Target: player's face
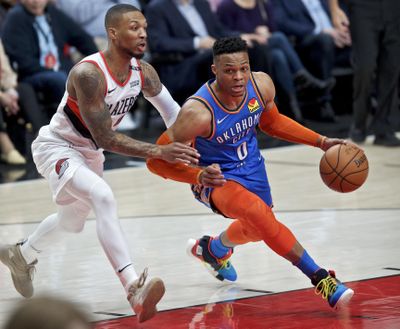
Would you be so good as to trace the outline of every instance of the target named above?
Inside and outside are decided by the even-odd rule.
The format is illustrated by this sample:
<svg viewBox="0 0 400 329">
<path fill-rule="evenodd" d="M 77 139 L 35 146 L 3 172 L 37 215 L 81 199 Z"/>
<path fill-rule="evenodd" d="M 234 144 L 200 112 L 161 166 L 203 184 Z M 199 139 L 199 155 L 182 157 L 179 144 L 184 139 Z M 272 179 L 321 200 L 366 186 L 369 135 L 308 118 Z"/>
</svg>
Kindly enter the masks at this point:
<svg viewBox="0 0 400 329">
<path fill-rule="evenodd" d="M 46 5 L 47 7 L 48 0 L 21 0 L 21 2 L 26 9 L 34 15 L 38 16 L 43 15 Z"/>
<path fill-rule="evenodd" d="M 121 20 L 118 25 L 115 29 L 115 33 L 114 38 L 116 47 L 131 57 L 142 58 L 145 52 L 147 44 L 147 22 L 145 18 L 141 12 L 137 11 L 132 11 L 123 14 Z"/>
<path fill-rule="evenodd" d="M 228 94 L 233 97 L 240 97 L 244 95 L 246 91 L 246 86 L 248 81 L 250 77 L 250 67 L 248 54 L 245 52 L 238 52 L 240 53 L 227 54 L 223 54 L 216 57 L 212 66 L 212 69 L 216 77 L 217 82 L 220 89 L 224 92 Z"/>
</svg>

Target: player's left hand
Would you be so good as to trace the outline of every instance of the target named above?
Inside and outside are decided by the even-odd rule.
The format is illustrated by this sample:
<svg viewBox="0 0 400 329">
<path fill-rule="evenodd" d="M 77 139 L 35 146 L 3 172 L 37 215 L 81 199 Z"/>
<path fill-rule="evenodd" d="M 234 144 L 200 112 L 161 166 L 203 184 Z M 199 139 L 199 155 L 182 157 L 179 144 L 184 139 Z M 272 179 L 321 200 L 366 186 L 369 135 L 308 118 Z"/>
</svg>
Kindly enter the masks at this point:
<svg viewBox="0 0 400 329">
<path fill-rule="evenodd" d="M 200 175 L 199 180 L 200 184 L 207 187 L 216 187 L 223 186 L 226 182 L 219 165 L 217 164 L 212 164 L 203 169 Z"/>
<path fill-rule="evenodd" d="M 343 139 L 333 138 L 324 137 L 324 138 L 321 143 L 320 148 L 324 151 L 326 151 L 331 147 L 337 144 L 346 144 L 351 143 L 348 141 Z"/>
</svg>

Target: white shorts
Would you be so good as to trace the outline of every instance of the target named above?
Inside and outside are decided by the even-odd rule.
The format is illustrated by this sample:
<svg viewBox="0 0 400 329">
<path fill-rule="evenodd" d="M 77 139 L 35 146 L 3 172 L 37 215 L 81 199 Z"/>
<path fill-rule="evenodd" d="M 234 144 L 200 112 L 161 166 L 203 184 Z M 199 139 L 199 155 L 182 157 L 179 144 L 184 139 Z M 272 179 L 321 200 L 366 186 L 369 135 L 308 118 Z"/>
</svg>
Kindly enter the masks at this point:
<svg viewBox="0 0 400 329">
<path fill-rule="evenodd" d="M 40 130 L 38 137 L 32 142 L 32 156 L 39 173 L 48 180 L 50 188 L 52 192 L 54 202 L 60 205 L 67 205 L 77 200 L 66 192 L 64 188 L 65 184 L 72 178 L 76 170 L 82 165 L 87 167 L 101 177 L 103 174 L 103 166 L 105 158 L 102 149 L 97 150 L 87 147 L 80 147 L 73 145 L 56 134 L 50 131 L 48 126 L 44 126 Z"/>
</svg>

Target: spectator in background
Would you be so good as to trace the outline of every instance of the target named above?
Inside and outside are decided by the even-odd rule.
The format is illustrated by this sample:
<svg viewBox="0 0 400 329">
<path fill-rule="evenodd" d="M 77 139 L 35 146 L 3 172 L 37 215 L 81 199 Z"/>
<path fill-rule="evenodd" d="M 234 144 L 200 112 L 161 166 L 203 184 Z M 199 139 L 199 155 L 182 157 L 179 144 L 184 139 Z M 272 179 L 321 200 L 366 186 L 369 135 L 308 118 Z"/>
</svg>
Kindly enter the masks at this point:
<svg viewBox="0 0 400 329">
<path fill-rule="evenodd" d="M 398 93 L 398 85 L 400 69 L 399 61 L 400 55 L 400 2 L 396 0 L 348 0 L 350 23 L 350 30 L 353 43 L 353 64 L 354 68 L 353 85 L 353 121 L 349 137 L 354 141 L 360 143 L 365 142 L 367 131 L 367 122 L 368 116 L 371 111 L 371 92 L 375 75 L 377 79 L 377 98 L 378 104 L 370 127 L 375 136 L 374 144 L 386 146 L 400 146 L 400 140 L 396 136 L 391 120 L 391 114 L 399 111 Z M 330 0 L 333 21 L 338 29 L 348 31 L 349 23 L 346 15 L 340 10 L 337 0 Z"/>
<path fill-rule="evenodd" d="M 30 84 L 22 82 L 17 83 L 17 76 L 11 67 L 7 55 L 5 54 L 2 42 L 0 40 L 0 107 L 5 111 L 8 116 L 21 116 L 25 122 L 29 122 L 32 126 L 32 132 L 36 135 L 42 126 L 48 123 L 48 118 L 38 103 L 37 97 L 33 88 Z"/>
<path fill-rule="evenodd" d="M 0 0 L 0 32 L 2 29 L 3 23 L 8 10 L 16 4 L 18 0 Z"/>
<path fill-rule="evenodd" d="M 83 54 L 88 55 L 98 51 L 91 37 L 76 23 L 70 18 L 45 0 L 22 0 L 8 11 L 3 26 L 2 36 L 4 47 L 12 64 L 17 71 L 20 81 L 30 83 L 37 92 L 41 92 L 45 99 L 49 103 L 59 102 L 63 96 L 67 75 L 73 64 L 70 58 L 68 48 L 73 45 Z"/>
<path fill-rule="evenodd" d="M 104 20 L 107 10 L 115 4 L 122 3 L 130 4 L 141 10 L 141 3 L 137 0 L 61 0 L 54 0 L 55 5 L 66 14 L 77 22 L 88 34 L 92 36 L 99 50 L 104 50 L 107 46 L 107 36 L 104 27 Z"/>
<path fill-rule="evenodd" d="M 18 151 L 15 147 L 8 134 L 6 129 L 6 125 L 3 117 L 3 113 L 4 112 L 0 111 L 0 161 L 1 161 L 7 164 L 14 165 L 21 165 L 26 163 L 25 159 Z M 0 104 L 2 98 L 0 93 Z"/>
<path fill-rule="evenodd" d="M 295 42 L 295 46 L 306 67 L 316 76 L 321 79 L 326 80 L 332 78 L 333 74 L 333 69 L 335 65 L 345 66 L 349 65 L 351 38 L 348 32 L 333 27 L 330 20 L 328 5 L 325 0 L 273 0 L 274 9 L 279 30 L 283 32 Z M 319 100 L 322 113 L 333 115 L 334 113 L 331 104 L 331 94 L 327 91 Z"/>
<path fill-rule="evenodd" d="M 227 29 L 211 10 L 209 3 L 205 0 L 153 0 L 146 6 L 146 16 L 148 24 L 149 47 L 153 58 L 153 64 L 157 66 L 160 78 L 177 101 L 181 102 L 194 92 L 200 87 L 204 80 L 208 80 L 213 76 L 211 71 L 212 57 L 212 47 L 215 39 L 224 36 L 239 35 L 239 32 Z M 265 67 L 261 55 L 259 58 L 251 57 L 252 63 L 254 68 Z M 250 43 L 254 35 L 242 34 L 242 38 Z"/>
<path fill-rule="evenodd" d="M 310 90 L 321 92 L 333 87 L 334 79 L 323 81 L 317 79 L 308 72 L 304 66 L 292 45 L 283 33 L 276 31 L 276 27 L 273 16 L 273 8 L 270 1 L 260 0 L 222 0 L 217 9 L 217 14 L 222 22 L 228 27 L 233 30 L 237 30 L 243 33 L 254 33 L 258 37 L 255 41 L 261 46 L 260 48 L 268 59 L 269 72 L 274 80 L 283 92 L 285 97 L 288 101 L 290 109 L 297 121 L 302 121 L 303 118 L 298 101 L 297 94 L 301 94 Z M 333 117 L 324 117 L 322 113 L 318 118 L 321 120 L 331 120 Z"/>
<path fill-rule="evenodd" d="M 88 315 L 81 310 L 81 308 L 71 302 L 61 299 L 53 297 L 38 297 L 20 302 L 11 313 L 3 329 L 88 329 L 95 328 L 89 321 Z"/>
</svg>

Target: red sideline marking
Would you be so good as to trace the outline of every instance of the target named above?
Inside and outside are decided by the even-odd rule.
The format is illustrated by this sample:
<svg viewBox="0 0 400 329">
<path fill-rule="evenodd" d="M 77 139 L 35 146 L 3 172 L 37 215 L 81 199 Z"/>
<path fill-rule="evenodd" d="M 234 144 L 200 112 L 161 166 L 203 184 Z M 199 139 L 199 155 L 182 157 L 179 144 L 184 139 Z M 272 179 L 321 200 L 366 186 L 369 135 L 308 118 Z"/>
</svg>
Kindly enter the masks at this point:
<svg viewBox="0 0 400 329">
<path fill-rule="evenodd" d="M 128 317 L 112 320 L 102 321 L 95 324 L 95 329 L 132 329 L 137 328 L 156 329 L 227 329 L 304 328 L 349 329 L 383 329 L 400 328 L 400 275 L 347 283 L 354 290 L 355 294 L 348 309 L 341 312 L 334 312 L 320 296 L 315 296 L 312 289 L 306 289 L 231 301 L 160 312 L 152 319 L 142 324 L 138 324 L 135 316 Z"/>
</svg>

